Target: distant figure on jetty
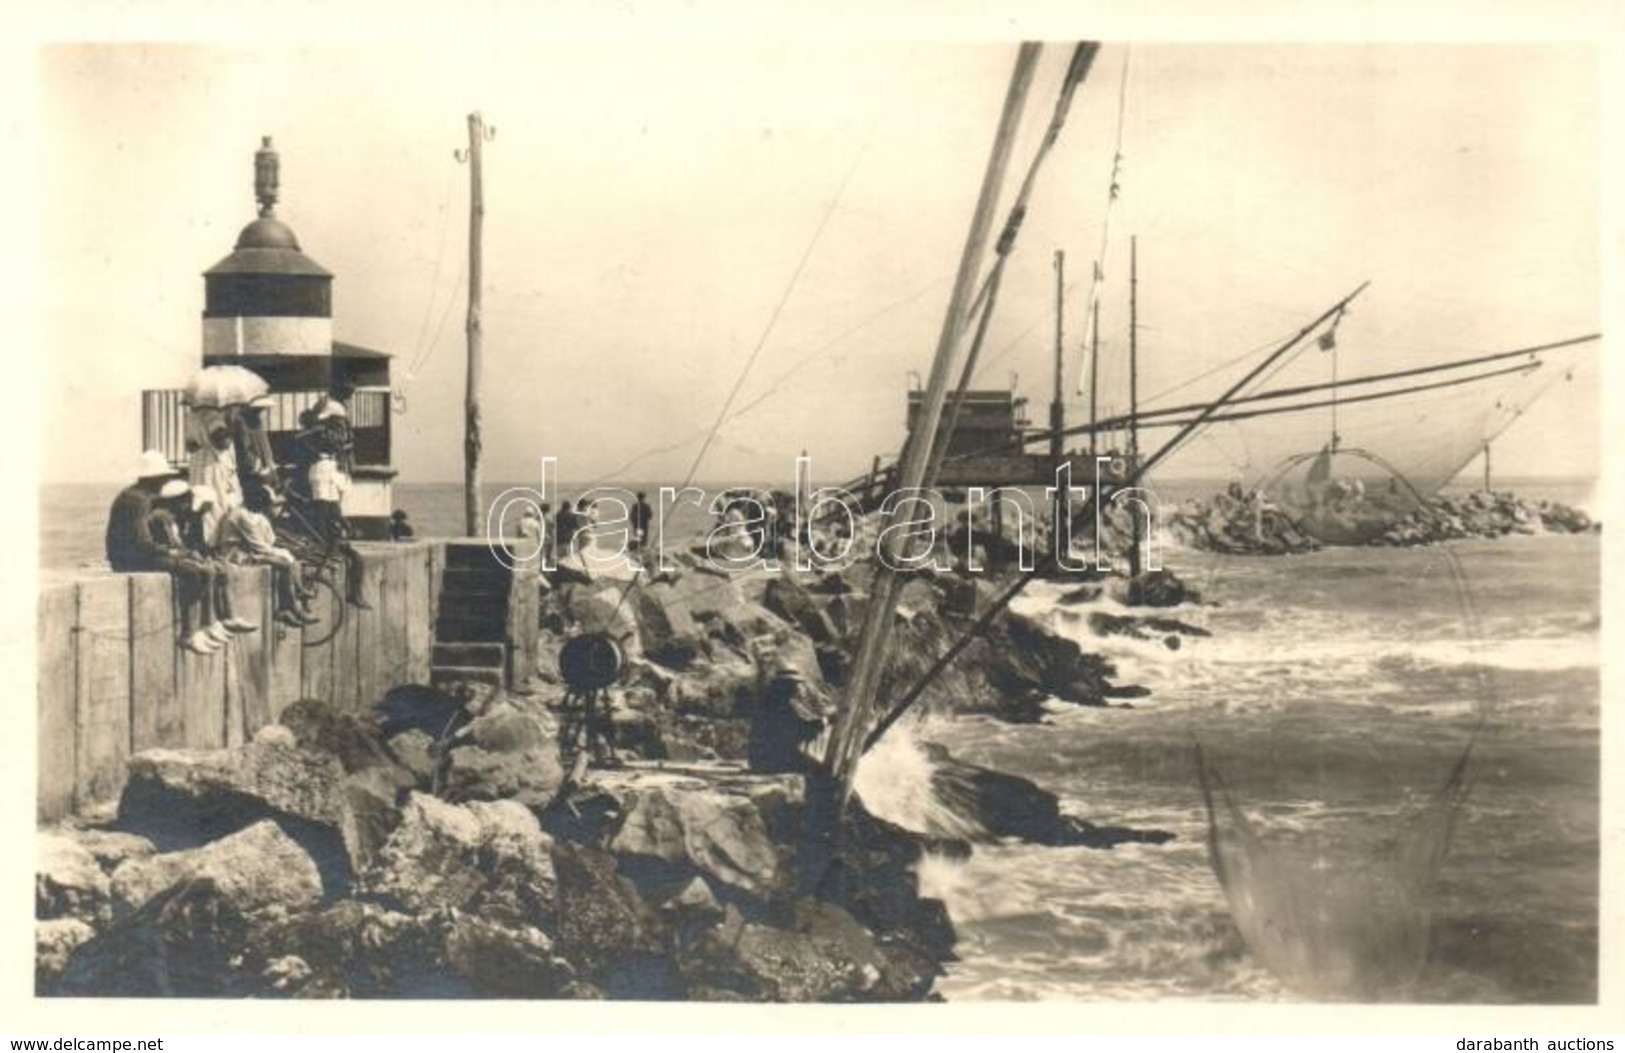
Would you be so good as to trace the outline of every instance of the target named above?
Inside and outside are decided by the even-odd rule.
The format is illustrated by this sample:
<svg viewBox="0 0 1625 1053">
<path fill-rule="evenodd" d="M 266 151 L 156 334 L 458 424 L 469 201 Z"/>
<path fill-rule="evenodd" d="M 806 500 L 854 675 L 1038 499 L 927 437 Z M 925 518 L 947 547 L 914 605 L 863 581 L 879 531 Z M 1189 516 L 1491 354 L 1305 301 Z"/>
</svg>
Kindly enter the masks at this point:
<svg viewBox="0 0 1625 1053">
<path fill-rule="evenodd" d="M 258 626 L 233 616 L 222 565 L 186 545 L 185 522 L 193 516 L 192 488 L 171 468 L 162 452 L 150 450 L 143 453 L 136 482 L 118 494 L 110 511 L 106 537 L 107 557 L 115 572 L 167 572 L 173 577 L 181 611 L 181 646 L 200 654 L 216 652 L 236 632 L 254 631 Z M 195 629 L 190 614 L 195 602 L 199 611 Z"/>
<path fill-rule="evenodd" d="M 630 519 L 631 531 L 629 549 L 633 552 L 641 551 L 648 543 L 650 526 L 653 520 L 653 510 L 646 500 L 646 492 L 640 490 L 636 496 L 636 501 L 630 510 Z"/>
<path fill-rule="evenodd" d="M 389 534 L 392 541 L 403 541 L 412 539 L 415 535 L 415 531 L 408 521 L 408 513 L 402 509 L 397 509 L 392 512 L 389 527 Z"/>
</svg>

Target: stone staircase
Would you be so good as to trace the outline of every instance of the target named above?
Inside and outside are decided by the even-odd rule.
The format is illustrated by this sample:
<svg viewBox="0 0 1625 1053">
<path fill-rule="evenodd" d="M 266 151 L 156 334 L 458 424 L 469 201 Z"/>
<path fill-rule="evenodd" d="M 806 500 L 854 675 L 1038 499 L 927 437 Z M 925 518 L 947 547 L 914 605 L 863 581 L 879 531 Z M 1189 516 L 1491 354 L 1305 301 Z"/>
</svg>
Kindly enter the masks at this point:
<svg viewBox="0 0 1625 1053">
<path fill-rule="evenodd" d="M 514 688 L 529 679 L 536 670 L 536 641 L 539 617 L 538 578 L 534 568 L 510 569 L 499 562 L 485 541 L 448 541 L 442 567 L 431 660 L 431 684 L 441 686 L 464 680 Z"/>
</svg>

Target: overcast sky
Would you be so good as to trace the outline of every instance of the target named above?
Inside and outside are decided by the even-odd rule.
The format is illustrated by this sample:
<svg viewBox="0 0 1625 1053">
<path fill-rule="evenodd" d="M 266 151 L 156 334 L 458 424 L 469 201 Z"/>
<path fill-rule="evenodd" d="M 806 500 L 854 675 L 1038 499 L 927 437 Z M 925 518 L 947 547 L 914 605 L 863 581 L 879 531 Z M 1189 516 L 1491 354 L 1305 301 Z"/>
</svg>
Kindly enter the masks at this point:
<svg viewBox="0 0 1625 1053">
<path fill-rule="evenodd" d="M 565 480 L 623 479 L 680 482 L 782 297 L 785 304 L 736 400 L 753 408 L 726 424 L 697 474 L 701 480 L 785 480 L 803 447 L 830 482 L 900 446 L 908 371 L 927 369 L 1013 58 L 1014 45 L 714 43 L 702 39 L 483 47 L 56 46 L 41 52 L 38 177 L 46 481 L 120 480 L 134 463 L 141 389 L 179 386 L 199 363 L 202 271 L 223 257 L 254 212 L 251 157 L 263 134 L 282 152 L 282 216 L 312 257 L 334 272 L 336 336 L 392 353 L 407 412 L 397 418 L 396 465 L 409 482 L 460 479 L 468 168 L 452 159 L 475 107 L 498 131 L 486 149 L 485 356 L 486 479 L 532 481 L 544 453 L 559 457 Z M 1350 374 L 1500 350 L 1598 330 L 1598 133 L 1594 53 L 1573 45 L 1106 45 L 1037 190 L 987 348 L 986 386 L 1017 382 L 1044 418 L 1053 327 L 1053 250 L 1068 252 L 1069 371 L 1076 368 L 1088 267 L 1099 250 L 1122 64 L 1128 58 L 1121 198 L 1112 216 L 1103 325 L 1110 355 L 1126 350 L 1128 235 L 1139 240 L 1142 391 L 1154 394 L 1299 327 L 1366 278 L 1373 282 L 1341 330 L 1339 368 Z M 1508 473 L 1597 470 L 1597 347 L 1497 446 L 1496 469 Z M 1176 473 L 1226 469 L 1287 453 L 1279 428 L 1252 437 L 1230 429 L 1193 448 Z M 1069 48 L 1047 47 L 1015 157 L 1022 170 L 1048 117 Z M 1309 355 L 1282 379 L 1326 379 L 1330 358 Z M 1232 371 L 1185 389 L 1178 398 L 1216 392 Z M 1105 403 L 1123 402 L 1122 375 L 1108 369 Z M 1286 445 L 1318 445 L 1323 425 L 1313 422 Z"/>
</svg>

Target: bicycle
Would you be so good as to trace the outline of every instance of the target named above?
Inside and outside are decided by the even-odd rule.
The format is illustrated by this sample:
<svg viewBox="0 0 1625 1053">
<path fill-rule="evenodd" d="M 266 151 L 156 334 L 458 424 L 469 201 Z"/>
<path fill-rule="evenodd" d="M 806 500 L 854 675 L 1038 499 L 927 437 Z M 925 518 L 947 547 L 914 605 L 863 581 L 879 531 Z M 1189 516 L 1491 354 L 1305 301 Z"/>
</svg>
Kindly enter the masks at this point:
<svg viewBox="0 0 1625 1053">
<path fill-rule="evenodd" d="M 347 561 L 339 533 L 320 529 L 308 498 L 284 486 L 281 491 L 284 500 L 271 522 L 279 543 L 290 551 L 298 562 L 308 614 L 316 620 L 307 622 L 302 630 L 302 644 L 306 647 L 320 646 L 332 639 L 343 625 L 347 614 L 347 603 L 339 585 L 339 576 Z"/>
</svg>

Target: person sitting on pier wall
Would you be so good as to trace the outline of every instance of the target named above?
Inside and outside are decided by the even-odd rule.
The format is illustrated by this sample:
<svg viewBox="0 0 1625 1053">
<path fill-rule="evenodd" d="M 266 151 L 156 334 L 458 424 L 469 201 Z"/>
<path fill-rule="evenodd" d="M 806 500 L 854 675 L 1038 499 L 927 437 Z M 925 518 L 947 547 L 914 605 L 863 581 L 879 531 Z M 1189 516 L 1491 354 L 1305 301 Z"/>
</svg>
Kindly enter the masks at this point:
<svg viewBox="0 0 1625 1053">
<path fill-rule="evenodd" d="M 233 633 L 255 632 L 258 625 L 236 617 L 232 609 L 225 565 L 194 547 L 204 533 L 200 514 L 214 498 L 205 493 L 200 501 L 194 499 L 193 488 L 183 480 L 172 479 L 163 484 L 146 523 L 149 541 L 159 549 L 151 564 L 139 569 L 169 572 L 175 582 L 182 619 L 182 646 L 197 653 L 213 653 L 230 640 Z M 195 603 L 198 610 L 197 628 L 188 632 L 188 612 Z"/>
<path fill-rule="evenodd" d="M 215 416 L 206 423 L 206 441 L 191 452 L 188 476 L 192 487 L 207 487 L 216 495 L 220 511 L 227 511 L 242 503 L 243 497 L 232 433 L 232 426 L 224 416 Z"/>
<path fill-rule="evenodd" d="M 164 503 L 189 494 L 189 488 L 161 451 L 147 450 L 142 454 L 135 483 L 118 493 L 110 509 L 105 538 L 107 560 L 115 572 L 125 573 L 170 572 L 183 596 L 181 646 L 205 654 L 218 649 L 219 644 L 202 627 L 212 623 L 212 590 L 207 587 L 206 569 L 193 560 L 179 556 L 154 530 L 159 513 L 170 516 L 162 507 Z M 188 632 L 190 604 L 187 600 L 194 594 L 204 597 L 199 628 Z"/>
<path fill-rule="evenodd" d="M 240 488 L 246 503 L 252 495 L 257 502 L 261 492 L 275 486 L 277 468 L 265 421 L 265 412 L 275 405 L 274 397 L 267 395 L 256 399 L 244 406 L 234 407 L 229 419 Z"/>
<path fill-rule="evenodd" d="M 285 501 L 280 492 L 267 488 L 250 495 L 245 503 L 227 513 L 220 523 L 217 538 L 217 549 L 228 562 L 240 565 L 264 565 L 272 568 L 271 575 L 277 601 L 277 619 L 285 625 L 298 627 L 318 621 L 307 609 L 308 597 L 299 562 L 292 552 L 278 545 L 271 519 L 280 513 Z"/>
</svg>

